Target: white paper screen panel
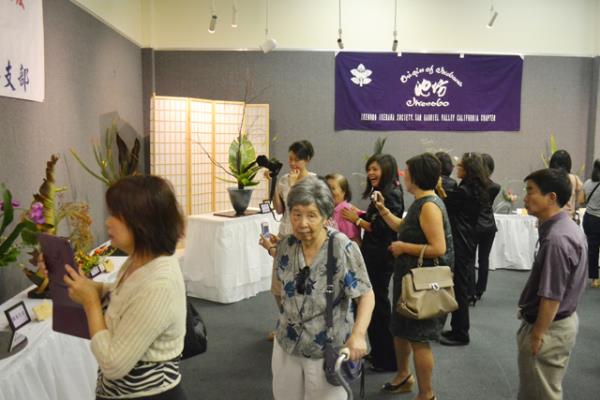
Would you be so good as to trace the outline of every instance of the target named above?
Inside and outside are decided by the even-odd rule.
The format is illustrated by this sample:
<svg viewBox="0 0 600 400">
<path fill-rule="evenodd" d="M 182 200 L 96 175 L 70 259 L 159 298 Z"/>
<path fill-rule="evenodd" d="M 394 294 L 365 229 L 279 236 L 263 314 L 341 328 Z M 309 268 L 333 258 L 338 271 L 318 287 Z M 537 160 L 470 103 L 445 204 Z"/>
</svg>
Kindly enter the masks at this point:
<svg viewBox="0 0 600 400">
<path fill-rule="evenodd" d="M 226 188 L 236 185 L 221 179 L 234 179 L 220 168 L 213 165 L 203 148 L 218 162 L 228 170 L 228 152 L 231 142 L 237 137 L 240 125 L 245 114 L 242 130 L 254 145 L 257 155 L 264 154 L 269 156 L 269 108 L 268 104 L 246 105 L 240 102 L 231 102 L 184 98 L 155 96 L 151 104 L 151 173 L 162 176 L 171 181 L 184 211 L 188 214 L 198 214 L 232 209 Z M 260 202 L 268 197 L 268 184 L 260 171 L 256 178 L 261 183 L 255 186 L 250 207 L 257 207 Z"/>
</svg>

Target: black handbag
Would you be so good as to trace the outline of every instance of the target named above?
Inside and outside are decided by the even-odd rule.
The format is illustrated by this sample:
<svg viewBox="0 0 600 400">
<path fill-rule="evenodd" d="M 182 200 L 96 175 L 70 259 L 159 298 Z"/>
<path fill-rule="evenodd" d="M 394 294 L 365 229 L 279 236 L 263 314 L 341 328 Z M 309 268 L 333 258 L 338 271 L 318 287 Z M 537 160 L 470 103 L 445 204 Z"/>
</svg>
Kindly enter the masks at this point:
<svg viewBox="0 0 600 400">
<path fill-rule="evenodd" d="M 187 296 L 186 298 L 186 304 L 187 308 L 186 317 L 186 331 L 184 339 L 184 347 L 182 353 L 181 359 L 186 359 L 206 352 L 207 348 L 207 333 L 206 326 L 198 311 Z"/>
<path fill-rule="evenodd" d="M 334 304 L 333 278 L 335 267 L 335 259 L 333 256 L 333 245 L 335 234 L 334 232 L 329 238 L 326 269 L 327 268 L 326 310 L 325 315 L 327 334 L 327 340 L 324 349 L 324 369 L 326 378 L 329 383 L 334 386 L 343 386 L 338 374 L 335 370 L 335 364 L 340 355 L 339 350 L 334 347 L 330 332 L 333 327 L 333 310 Z M 361 378 L 361 398 L 364 397 L 364 364 L 362 359 L 356 362 L 351 360 L 342 362 L 340 370 L 342 376 L 345 382 L 350 384 Z"/>
</svg>

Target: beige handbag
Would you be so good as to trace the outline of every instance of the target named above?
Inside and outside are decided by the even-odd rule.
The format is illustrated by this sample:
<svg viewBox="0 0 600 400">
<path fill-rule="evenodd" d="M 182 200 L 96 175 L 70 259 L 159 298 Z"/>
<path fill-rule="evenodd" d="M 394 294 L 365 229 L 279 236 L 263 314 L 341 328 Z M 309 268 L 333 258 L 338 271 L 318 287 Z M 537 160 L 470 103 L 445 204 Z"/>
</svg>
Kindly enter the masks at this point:
<svg viewBox="0 0 600 400">
<path fill-rule="evenodd" d="M 417 267 L 410 270 L 402 279 L 401 295 L 396 305 L 396 311 L 401 315 L 407 318 L 419 320 L 428 319 L 442 316 L 458 309 L 458 305 L 456 301 L 453 286 L 453 274 L 449 266 L 437 266 L 437 258 L 434 267 L 423 267 L 423 256 L 427 246 L 424 246 L 420 254 Z"/>
</svg>

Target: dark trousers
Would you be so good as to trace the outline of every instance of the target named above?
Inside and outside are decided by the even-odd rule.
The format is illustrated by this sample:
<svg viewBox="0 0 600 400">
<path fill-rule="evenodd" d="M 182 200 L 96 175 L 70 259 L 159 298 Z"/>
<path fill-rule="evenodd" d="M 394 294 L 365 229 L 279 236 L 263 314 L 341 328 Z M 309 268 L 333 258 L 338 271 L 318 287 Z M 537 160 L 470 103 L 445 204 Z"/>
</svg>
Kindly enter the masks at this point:
<svg viewBox="0 0 600 400">
<path fill-rule="evenodd" d="M 599 266 L 598 259 L 599 261 L 600 238 L 600 218 L 587 213 L 583 217 L 583 228 L 586 235 L 588 246 L 588 271 L 590 279 L 599 279 Z"/>
<path fill-rule="evenodd" d="M 455 297 L 459 307 L 456 311 L 452 313 L 451 324 L 453 335 L 457 340 L 468 341 L 469 337 L 470 320 L 469 315 L 469 288 L 473 287 L 472 282 L 474 262 L 474 250 L 473 246 L 461 246 L 458 241 L 455 245 L 455 255 L 454 274 L 453 279 L 454 283 Z"/>
<path fill-rule="evenodd" d="M 474 295 L 481 296 L 486 291 L 488 279 L 489 265 L 489 257 L 496 233 L 494 230 L 489 232 L 484 232 L 479 234 L 477 239 L 478 253 L 478 266 L 477 277 L 475 285 Z M 475 274 L 473 274 L 473 278 L 475 278 Z"/>
<path fill-rule="evenodd" d="M 371 346 L 371 358 L 373 366 L 378 368 L 382 368 L 389 371 L 396 371 L 397 367 L 392 335 L 390 329 L 390 325 L 392 306 L 389 297 L 389 288 L 391 277 L 393 273 L 393 267 L 387 249 L 382 249 L 380 254 L 375 254 L 363 253 L 369 277 L 371 282 L 375 297 L 375 305 L 368 330 L 369 341 Z"/>
</svg>

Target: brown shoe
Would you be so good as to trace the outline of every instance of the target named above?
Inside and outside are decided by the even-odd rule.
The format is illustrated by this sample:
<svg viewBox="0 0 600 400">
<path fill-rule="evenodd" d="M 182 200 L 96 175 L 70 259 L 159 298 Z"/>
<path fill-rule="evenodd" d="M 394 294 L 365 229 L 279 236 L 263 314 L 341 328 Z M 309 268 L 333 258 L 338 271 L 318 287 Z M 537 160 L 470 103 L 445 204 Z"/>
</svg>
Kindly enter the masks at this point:
<svg viewBox="0 0 600 400">
<path fill-rule="evenodd" d="M 276 331 L 273 331 L 269 332 L 267 336 L 267 339 L 269 342 L 273 342 L 276 335 Z"/>
<path fill-rule="evenodd" d="M 600 279 L 592 279 L 591 286 L 591 288 L 600 288 Z"/>
<path fill-rule="evenodd" d="M 412 391 L 412 386 L 414 383 L 414 379 L 412 375 L 413 374 L 409 374 L 403 381 L 398 384 L 393 384 L 389 382 L 386 383 L 382 386 L 381 391 L 392 394 L 399 393 L 406 393 Z"/>
</svg>

